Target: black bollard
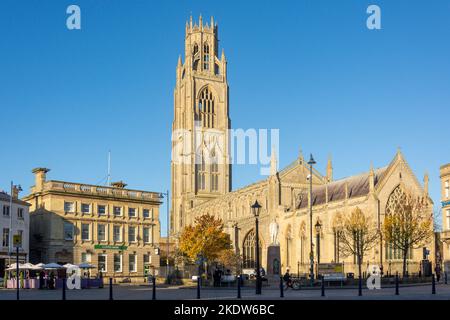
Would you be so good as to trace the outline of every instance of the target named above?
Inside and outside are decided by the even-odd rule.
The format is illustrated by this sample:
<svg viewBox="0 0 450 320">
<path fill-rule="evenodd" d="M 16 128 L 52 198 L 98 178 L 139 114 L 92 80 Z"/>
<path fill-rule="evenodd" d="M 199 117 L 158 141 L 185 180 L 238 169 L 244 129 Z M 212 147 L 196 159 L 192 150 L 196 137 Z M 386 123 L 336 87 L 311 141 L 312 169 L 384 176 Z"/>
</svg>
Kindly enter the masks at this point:
<svg viewBox="0 0 450 320">
<path fill-rule="evenodd" d="M 447 284 L 448 284 L 447 279 L 447 272 L 444 272 L 444 283 Z"/>
<path fill-rule="evenodd" d="M 322 274 L 321 281 L 321 296 L 324 297 L 325 295 L 325 286 L 324 277 Z"/>
<path fill-rule="evenodd" d="M 358 283 L 358 296 L 362 296 L 362 280 L 361 276 L 359 276 Z"/>
<path fill-rule="evenodd" d="M 109 300 L 113 300 L 113 279 L 111 276 L 109 279 Z"/>
<path fill-rule="evenodd" d="M 435 278 L 434 274 L 432 274 L 432 294 L 436 294 Z"/>
<path fill-rule="evenodd" d="M 283 279 L 284 278 L 280 277 L 280 282 L 279 286 L 280 290 L 280 298 L 284 298 L 284 290 Z"/>
<path fill-rule="evenodd" d="M 237 298 L 240 299 L 241 299 L 241 278 L 240 274 L 237 278 Z"/>
<path fill-rule="evenodd" d="M 200 283 L 201 279 L 199 275 L 197 278 L 197 299 L 200 299 Z"/>
<path fill-rule="evenodd" d="M 395 283 L 395 295 L 399 295 L 399 280 L 398 273 L 396 274 Z"/>
<path fill-rule="evenodd" d="M 64 277 L 62 280 L 62 300 L 66 300 L 66 280 Z"/>
<path fill-rule="evenodd" d="M 156 277 L 152 277 L 153 281 L 152 286 L 152 300 L 156 300 Z"/>
</svg>

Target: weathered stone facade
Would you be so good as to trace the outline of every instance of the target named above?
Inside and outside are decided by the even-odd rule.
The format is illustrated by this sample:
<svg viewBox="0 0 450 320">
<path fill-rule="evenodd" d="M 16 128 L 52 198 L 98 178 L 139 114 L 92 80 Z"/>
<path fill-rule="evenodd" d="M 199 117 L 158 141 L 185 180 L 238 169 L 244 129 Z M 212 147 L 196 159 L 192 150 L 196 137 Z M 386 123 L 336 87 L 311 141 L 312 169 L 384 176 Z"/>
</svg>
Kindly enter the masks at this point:
<svg viewBox="0 0 450 320">
<path fill-rule="evenodd" d="M 202 130 L 210 128 L 222 131 L 230 127 L 228 104 L 228 86 L 226 80 L 226 62 L 223 52 L 220 60 L 216 57 L 217 45 L 217 25 L 203 26 L 201 19 L 199 25 L 188 23 L 186 27 L 186 39 L 185 64 L 178 60 L 173 129 L 172 182 L 171 235 L 176 237 L 186 225 L 192 224 L 195 217 L 205 214 L 213 214 L 222 219 L 234 245 L 235 250 L 243 255 L 244 267 L 254 268 L 254 237 L 255 219 L 251 211 L 251 205 L 257 200 L 261 205 L 259 237 L 262 247 L 261 265 L 267 269 L 267 252 L 271 244 L 269 226 L 274 220 L 279 225 L 278 240 L 280 248 L 281 272 L 289 268 L 293 272 L 308 272 L 311 240 L 310 227 L 314 229 L 313 240 L 314 262 L 318 261 L 320 251 L 320 262 L 344 262 L 344 272 L 355 272 L 354 257 L 343 257 L 340 253 L 334 226 L 337 216 L 350 212 L 357 207 L 372 216 L 374 223 L 381 227 L 387 207 L 393 205 L 399 192 L 406 190 L 428 197 L 428 177 L 422 187 L 400 151 L 387 166 L 377 169 L 370 168 L 366 173 L 334 181 L 332 163 L 330 158 L 324 176 L 313 168 L 312 181 L 313 187 L 311 200 L 309 196 L 309 167 L 302 154 L 286 168 L 277 171 L 276 157 L 272 156 L 270 177 L 235 191 L 231 191 L 231 166 L 225 162 L 219 171 L 219 189 L 212 190 L 209 183 L 203 185 L 198 173 L 203 163 L 195 163 L 196 153 L 191 150 L 186 154 L 190 161 L 180 161 L 176 145 L 178 137 L 177 132 L 182 128 L 192 133 L 198 107 L 204 107 L 201 95 L 204 88 L 211 88 L 212 100 L 221 102 L 214 114 L 216 126 L 200 125 Z M 392 250 L 382 241 L 365 258 L 364 263 L 382 265 L 385 272 L 401 271 L 401 259 L 399 253 Z M 204 65 L 203 43 L 210 43 L 213 48 L 214 56 L 210 61 L 209 70 L 194 68 L 197 57 L 200 65 Z M 422 253 L 422 247 L 412 251 L 408 263 L 409 272 L 418 272 Z M 219 148 L 225 151 L 224 159 L 226 160 L 230 142 L 225 138 Z M 318 220 L 322 227 L 318 238 L 314 227 Z M 309 218 L 309 205 L 312 201 L 313 211 L 312 227 Z M 203 172 L 209 180 L 213 173 L 207 169 Z M 200 49 L 198 57 L 193 48 L 197 45 Z M 431 242 L 426 248 L 435 250 Z M 213 61 L 218 65 L 213 71 Z"/>
</svg>

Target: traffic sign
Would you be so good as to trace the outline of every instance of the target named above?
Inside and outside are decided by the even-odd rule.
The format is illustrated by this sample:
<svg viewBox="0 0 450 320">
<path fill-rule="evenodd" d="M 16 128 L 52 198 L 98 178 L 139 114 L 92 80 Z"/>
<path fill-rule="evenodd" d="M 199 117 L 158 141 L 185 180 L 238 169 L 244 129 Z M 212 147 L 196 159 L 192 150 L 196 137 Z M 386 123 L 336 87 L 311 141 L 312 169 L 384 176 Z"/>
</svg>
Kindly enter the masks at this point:
<svg viewBox="0 0 450 320">
<path fill-rule="evenodd" d="M 18 248 L 22 247 L 22 236 L 20 235 L 13 235 L 13 243 L 14 247 Z"/>
</svg>

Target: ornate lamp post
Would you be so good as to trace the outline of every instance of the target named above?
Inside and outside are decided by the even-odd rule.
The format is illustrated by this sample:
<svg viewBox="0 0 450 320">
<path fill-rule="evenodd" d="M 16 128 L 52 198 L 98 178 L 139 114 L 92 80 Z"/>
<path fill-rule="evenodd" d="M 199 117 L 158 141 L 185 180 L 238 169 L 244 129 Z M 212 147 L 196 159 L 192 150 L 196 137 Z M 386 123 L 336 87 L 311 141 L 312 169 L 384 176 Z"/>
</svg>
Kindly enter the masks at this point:
<svg viewBox="0 0 450 320">
<path fill-rule="evenodd" d="M 167 234 L 166 245 L 166 277 L 167 283 L 169 280 L 169 271 L 170 273 L 169 260 L 170 247 L 169 243 L 170 231 L 169 225 L 170 227 L 169 208 L 169 192 L 167 189 L 166 193 L 161 192 L 159 196 L 162 200 L 166 195 L 166 207 L 167 211 L 166 216 L 166 230 Z"/>
<path fill-rule="evenodd" d="M 313 179 L 312 173 L 313 165 L 317 163 L 316 162 L 313 157 L 311 153 L 310 155 L 310 159 L 308 163 L 310 167 L 309 182 L 310 182 L 309 189 L 309 196 L 310 202 L 309 200 L 310 226 L 310 276 L 311 286 L 313 286 L 314 282 L 314 262 L 313 245 L 313 241 L 312 220 L 312 189 L 312 177 Z"/>
<path fill-rule="evenodd" d="M 258 218 L 260 213 L 261 205 L 260 206 L 257 200 L 256 200 L 254 204 L 251 207 L 253 214 L 255 217 L 255 222 L 256 244 L 256 294 L 261 294 L 261 283 L 260 266 L 259 245 L 259 223 Z"/>
<path fill-rule="evenodd" d="M 315 225 L 316 234 L 316 238 L 317 254 L 317 263 L 320 264 L 320 235 L 322 226 L 318 220 Z"/>
</svg>

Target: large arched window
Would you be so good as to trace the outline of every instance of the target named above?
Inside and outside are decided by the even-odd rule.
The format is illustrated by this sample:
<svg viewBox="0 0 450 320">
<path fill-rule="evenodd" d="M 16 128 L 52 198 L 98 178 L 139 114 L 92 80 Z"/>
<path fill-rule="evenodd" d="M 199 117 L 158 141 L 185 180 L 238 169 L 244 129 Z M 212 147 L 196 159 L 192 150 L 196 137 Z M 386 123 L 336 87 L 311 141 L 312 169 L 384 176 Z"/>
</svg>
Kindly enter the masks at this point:
<svg viewBox="0 0 450 320">
<path fill-rule="evenodd" d="M 256 268 L 256 234 L 254 230 L 251 230 L 246 236 L 244 240 L 243 249 L 243 268 Z M 259 243 L 259 250 L 260 260 L 261 258 L 262 248 L 261 241 Z"/>
<path fill-rule="evenodd" d="M 210 58 L 209 46 L 206 42 L 204 45 L 203 52 L 203 69 L 205 70 L 209 70 L 209 56 Z"/>
<path fill-rule="evenodd" d="M 402 187 L 399 185 L 394 189 L 390 195 L 386 204 L 385 213 L 387 215 L 391 215 L 395 214 L 406 200 L 407 196 Z M 387 260 L 396 259 L 402 259 L 402 252 L 398 249 L 390 244 L 391 243 L 386 243 L 385 250 L 385 256 Z M 407 258 L 410 259 L 412 258 L 412 249 L 408 253 Z"/>
<path fill-rule="evenodd" d="M 195 121 L 200 121 L 203 127 L 210 128 L 214 128 L 215 124 L 215 101 L 212 93 L 208 87 L 205 87 L 199 94 L 197 103 L 195 109 Z"/>
</svg>

